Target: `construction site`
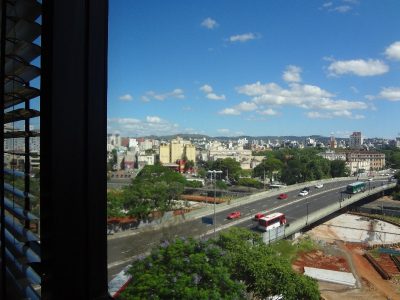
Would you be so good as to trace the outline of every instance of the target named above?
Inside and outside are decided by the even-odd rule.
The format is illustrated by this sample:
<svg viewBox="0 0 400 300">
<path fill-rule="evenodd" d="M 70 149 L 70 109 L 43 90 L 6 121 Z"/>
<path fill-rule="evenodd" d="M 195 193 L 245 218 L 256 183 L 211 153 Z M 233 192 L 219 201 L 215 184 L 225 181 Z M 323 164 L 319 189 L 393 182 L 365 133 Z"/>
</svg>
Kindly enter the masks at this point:
<svg viewBox="0 0 400 300">
<path fill-rule="evenodd" d="M 383 221 L 381 217 L 358 213 L 346 213 L 333 218 L 307 231 L 304 235 L 313 240 L 316 246 L 314 250 L 302 254 L 293 262 L 292 267 L 297 271 L 314 278 L 318 281 L 322 298 L 327 300 L 342 299 L 400 299 L 400 225 L 394 221 Z"/>
</svg>

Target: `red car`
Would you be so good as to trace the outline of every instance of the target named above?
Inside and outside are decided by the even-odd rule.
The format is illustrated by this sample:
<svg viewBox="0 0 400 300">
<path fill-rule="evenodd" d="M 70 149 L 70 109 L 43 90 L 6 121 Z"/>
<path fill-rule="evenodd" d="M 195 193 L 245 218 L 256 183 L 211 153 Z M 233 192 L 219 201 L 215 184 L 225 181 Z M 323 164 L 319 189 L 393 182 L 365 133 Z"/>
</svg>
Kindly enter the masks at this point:
<svg viewBox="0 0 400 300">
<path fill-rule="evenodd" d="M 279 199 L 284 200 L 282 199 L 287 199 L 288 197 L 288 195 L 284 193 L 283 193 L 279 195 L 278 198 Z"/>
<path fill-rule="evenodd" d="M 227 219 L 233 219 L 240 218 L 241 214 L 239 211 L 237 211 L 230 213 L 227 217 Z"/>
<path fill-rule="evenodd" d="M 261 218 L 265 216 L 265 214 L 263 213 L 258 213 L 254 216 L 254 220 L 257 221 Z"/>
</svg>

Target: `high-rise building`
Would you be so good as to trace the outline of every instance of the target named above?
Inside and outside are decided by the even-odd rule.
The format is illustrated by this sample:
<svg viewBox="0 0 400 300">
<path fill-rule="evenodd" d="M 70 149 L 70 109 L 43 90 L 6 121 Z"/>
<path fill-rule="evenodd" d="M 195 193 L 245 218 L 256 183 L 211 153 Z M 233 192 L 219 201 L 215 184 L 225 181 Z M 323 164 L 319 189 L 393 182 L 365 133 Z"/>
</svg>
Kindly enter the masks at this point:
<svg viewBox="0 0 400 300">
<path fill-rule="evenodd" d="M 171 142 L 167 144 L 161 144 L 159 147 L 159 159 L 161 163 L 175 163 L 179 160 L 185 158 L 194 162 L 196 161 L 196 150 L 194 145 L 189 142 L 191 141 L 186 141 L 178 137 L 177 139 L 171 140 Z"/>
<path fill-rule="evenodd" d="M 168 144 L 161 144 L 159 147 L 159 159 L 160 163 L 164 164 L 165 163 L 170 163 L 170 145 Z"/>
<path fill-rule="evenodd" d="M 350 135 L 349 143 L 349 147 L 352 149 L 360 149 L 363 143 L 363 140 L 361 132 L 352 132 L 354 133 Z"/>
<path fill-rule="evenodd" d="M 337 148 L 337 142 L 334 136 L 332 135 L 330 138 L 330 148 L 333 149 Z"/>
<path fill-rule="evenodd" d="M 181 140 L 177 139 L 178 140 L 172 140 L 170 144 L 170 162 L 173 163 L 174 163 L 178 160 L 182 159 L 183 157 L 184 150 L 184 146 Z"/>
<path fill-rule="evenodd" d="M 187 144 L 186 146 L 185 144 L 185 155 L 187 160 L 195 162 L 196 160 L 196 151 L 195 146 L 191 144 Z"/>
</svg>

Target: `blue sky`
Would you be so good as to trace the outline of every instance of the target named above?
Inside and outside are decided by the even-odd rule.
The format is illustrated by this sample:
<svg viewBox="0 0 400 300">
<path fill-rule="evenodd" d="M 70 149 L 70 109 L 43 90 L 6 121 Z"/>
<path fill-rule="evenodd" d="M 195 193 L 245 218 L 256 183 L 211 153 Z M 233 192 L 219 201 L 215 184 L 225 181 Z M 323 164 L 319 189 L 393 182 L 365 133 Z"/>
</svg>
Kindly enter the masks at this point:
<svg viewBox="0 0 400 300">
<path fill-rule="evenodd" d="M 400 131 L 400 1 L 396 0 L 276 1 L 243 1 L 239 0 L 197 1 L 173 1 L 151 0 L 135 1 L 111 0 L 109 20 L 108 132 L 118 132 L 125 136 L 162 135 L 181 133 L 201 133 L 213 136 L 262 135 L 324 135 L 347 136 L 353 131 L 362 131 L 365 137 L 396 137 Z"/>
</svg>

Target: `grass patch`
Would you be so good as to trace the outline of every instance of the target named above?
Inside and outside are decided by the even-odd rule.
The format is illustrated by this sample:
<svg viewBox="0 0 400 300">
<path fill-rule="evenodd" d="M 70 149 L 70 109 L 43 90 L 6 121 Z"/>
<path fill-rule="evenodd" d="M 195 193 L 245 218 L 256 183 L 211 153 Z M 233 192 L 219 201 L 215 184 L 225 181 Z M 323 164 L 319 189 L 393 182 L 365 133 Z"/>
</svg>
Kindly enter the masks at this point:
<svg viewBox="0 0 400 300">
<path fill-rule="evenodd" d="M 371 250 L 370 249 L 369 253 L 372 257 L 376 259 L 380 257 L 380 252 L 379 254 L 378 248 L 376 248 Z"/>
<path fill-rule="evenodd" d="M 292 262 L 297 258 L 300 253 L 308 252 L 319 249 L 318 244 L 313 241 L 310 237 L 306 236 L 301 238 L 294 243 L 290 241 L 286 240 L 281 240 L 274 243 L 269 246 L 279 253 L 285 258 L 289 261 Z"/>
</svg>

